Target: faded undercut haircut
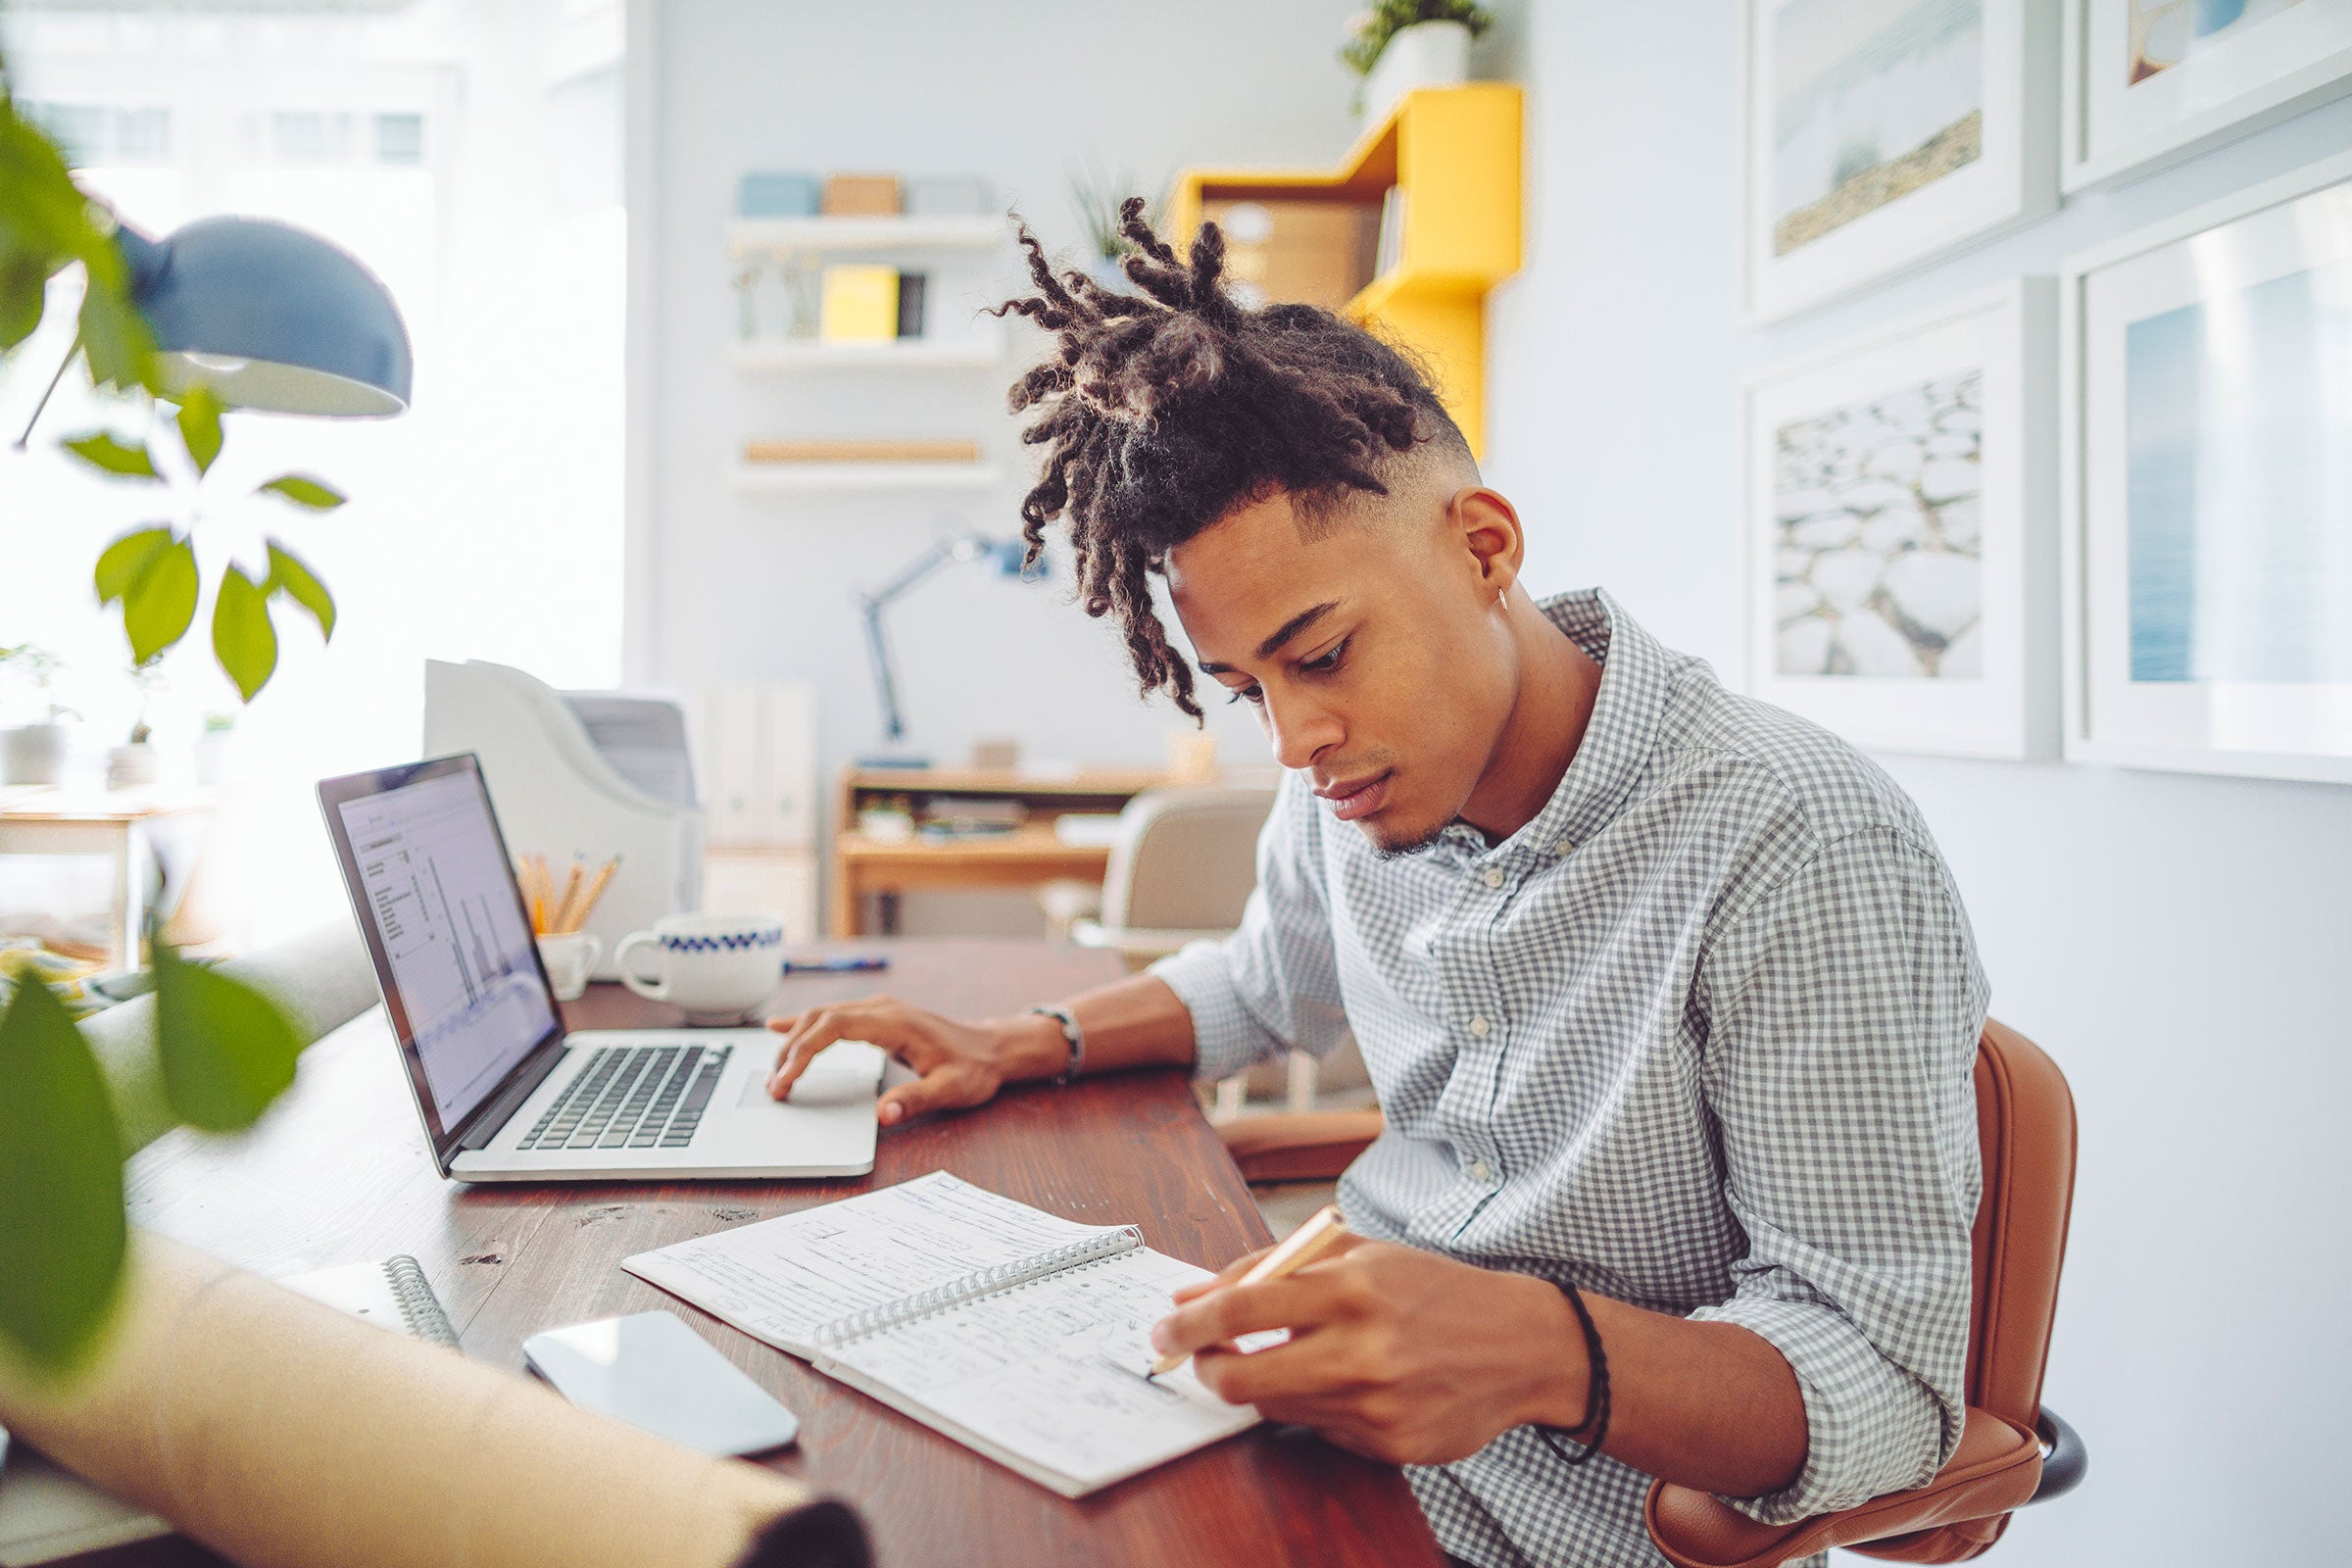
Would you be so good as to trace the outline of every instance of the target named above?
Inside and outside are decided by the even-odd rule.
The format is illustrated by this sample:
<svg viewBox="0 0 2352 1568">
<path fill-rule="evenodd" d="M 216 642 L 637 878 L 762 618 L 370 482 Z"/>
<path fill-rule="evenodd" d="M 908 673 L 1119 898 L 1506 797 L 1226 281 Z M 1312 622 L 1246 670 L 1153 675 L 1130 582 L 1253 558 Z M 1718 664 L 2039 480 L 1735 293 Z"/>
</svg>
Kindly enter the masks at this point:
<svg viewBox="0 0 2352 1568">
<path fill-rule="evenodd" d="M 1388 495 L 1382 474 L 1419 444 L 1436 444 L 1469 461 L 1468 445 L 1421 372 L 1396 349 L 1325 310 L 1304 304 L 1243 305 L 1223 286 L 1224 239 L 1214 223 L 1203 223 L 1184 261 L 1145 222 L 1141 197 L 1121 205 L 1121 231 L 1136 247 L 1121 263 L 1138 293 L 1120 293 L 1076 270 L 1056 274 L 1026 223 L 1017 232 L 1037 293 L 997 306 L 992 315 L 1020 314 L 1055 335 L 1058 352 L 1018 379 L 1007 394 L 1012 412 L 1039 411 L 1021 439 L 1046 448 L 1042 475 L 1020 506 L 1031 562 L 1041 555 L 1047 523 L 1067 514 L 1080 604 L 1091 617 L 1117 614 L 1142 693 L 1167 690 L 1183 712 L 1199 719 L 1192 669 L 1173 650 L 1153 606 L 1150 576 L 1164 571 L 1167 553 L 1245 503 L 1286 492 L 1306 518 L 1332 514 L 1350 495 Z"/>
</svg>

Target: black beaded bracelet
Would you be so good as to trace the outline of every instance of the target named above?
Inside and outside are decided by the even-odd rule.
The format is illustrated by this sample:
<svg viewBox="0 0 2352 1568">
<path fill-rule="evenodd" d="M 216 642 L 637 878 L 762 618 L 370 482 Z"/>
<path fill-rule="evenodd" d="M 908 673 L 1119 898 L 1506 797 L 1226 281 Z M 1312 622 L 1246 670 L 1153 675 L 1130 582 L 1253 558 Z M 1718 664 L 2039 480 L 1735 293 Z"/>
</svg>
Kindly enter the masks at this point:
<svg viewBox="0 0 2352 1568">
<path fill-rule="evenodd" d="M 1588 1351 L 1588 1399 L 1583 1419 L 1574 1428 L 1560 1433 L 1581 1446 L 1580 1451 L 1572 1453 L 1553 1435 L 1559 1430 L 1539 1424 L 1534 1429 L 1563 1461 L 1572 1467 L 1587 1462 L 1601 1450 L 1608 1427 L 1610 1411 L 1610 1387 L 1606 1359 L 1596 1325 L 1574 1284 L 1558 1281 L 1558 1288 L 1562 1291 L 1579 1320 Z M 1576 1434 L 1590 1432 L 1590 1437 L 1577 1438 Z"/>
</svg>

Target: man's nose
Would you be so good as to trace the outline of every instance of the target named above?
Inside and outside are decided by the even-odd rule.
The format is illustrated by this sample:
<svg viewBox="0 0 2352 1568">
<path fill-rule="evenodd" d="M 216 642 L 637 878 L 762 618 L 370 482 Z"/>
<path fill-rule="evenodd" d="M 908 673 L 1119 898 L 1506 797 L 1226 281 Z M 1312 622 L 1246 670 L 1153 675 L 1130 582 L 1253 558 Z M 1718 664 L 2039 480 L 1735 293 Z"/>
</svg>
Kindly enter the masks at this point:
<svg viewBox="0 0 2352 1568">
<path fill-rule="evenodd" d="M 1302 696 L 1279 700 L 1269 693 L 1264 710 L 1270 739 L 1277 762 L 1289 770 L 1304 770 L 1325 751 L 1335 749 L 1345 737 L 1345 727 L 1332 711 Z"/>
</svg>

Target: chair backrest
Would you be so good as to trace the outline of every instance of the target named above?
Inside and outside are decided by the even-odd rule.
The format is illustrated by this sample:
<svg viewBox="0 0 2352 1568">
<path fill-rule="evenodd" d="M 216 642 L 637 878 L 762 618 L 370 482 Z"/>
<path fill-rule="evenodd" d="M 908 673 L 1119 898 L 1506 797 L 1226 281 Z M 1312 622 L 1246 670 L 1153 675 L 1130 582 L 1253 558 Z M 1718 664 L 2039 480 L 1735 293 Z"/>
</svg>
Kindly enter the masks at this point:
<svg viewBox="0 0 2352 1568">
<path fill-rule="evenodd" d="M 1153 789 L 1135 796 L 1121 814 L 1119 836 L 1112 849 L 1103 883 L 1102 919 L 1105 926 L 1188 930 L 1228 930 L 1237 926 L 1256 880 L 1255 843 L 1277 794 L 1273 787 L 1201 786 Z"/>
<path fill-rule="evenodd" d="M 2070 1090 L 2057 1065 L 2029 1039 L 1988 1018 L 1981 1037 L 1974 1072 L 1984 1187 L 1972 1232 L 1973 1279 L 1966 1394 L 1968 1402 L 2033 1431 L 2040 1416 L 2040 1395 L 2067 1235 L 2076 1163 L 2076 1116 Z M 2010 1517 L 2003 1512 L 1850 1547 L 1867 1555 L 1912 1562 L 1952 1562 L 1975 1556 L 1998 1539 Z"/>
</svg>

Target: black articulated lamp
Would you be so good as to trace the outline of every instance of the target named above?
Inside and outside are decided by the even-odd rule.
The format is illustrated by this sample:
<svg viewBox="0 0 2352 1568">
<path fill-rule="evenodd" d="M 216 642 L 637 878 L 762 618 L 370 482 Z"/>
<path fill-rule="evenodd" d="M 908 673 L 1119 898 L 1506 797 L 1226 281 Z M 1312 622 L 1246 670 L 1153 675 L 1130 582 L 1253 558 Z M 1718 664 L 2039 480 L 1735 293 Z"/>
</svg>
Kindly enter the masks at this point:
<svg viewBox="0 0 2352 1568">
<path fill-rule="evenodd" d="M 961 533 L 938 539 L 880 587 L 855 596 L 861 613 L 883 725 L 884 753 L 858 759 L 858 767 L 923 768 L 929 765 L 930 759 L 898 751 L 906 733 L 895 669 L 883 623 L 883 612 L 888 606 L 942 569 L 954 564 L 976 564 L 993 574 L 1032 583 L 1048 575 L 1043 556 L 1034 568 L 1025 564 L 1027 547 L 1022 540 L 999 540 L 977 533 Z"/>
<path fill-rule="evenodd" d="M 197 220 L 158 241 L 124 225 L 114 234 L 129 274 L 129 296 L 154 332 L 158 385 L 167 395 L 205 385 L 227 408 L 340 417 L 380 417 L 402 413 L 410 404 L 414 364 L 409 336 L 389 290 L 363 263 L 327 240 L 288 224 L 252 217 L 226 216 Z M 49 398 L 46 392 L 17 445 L 23 448 Z"/>
</svg>

